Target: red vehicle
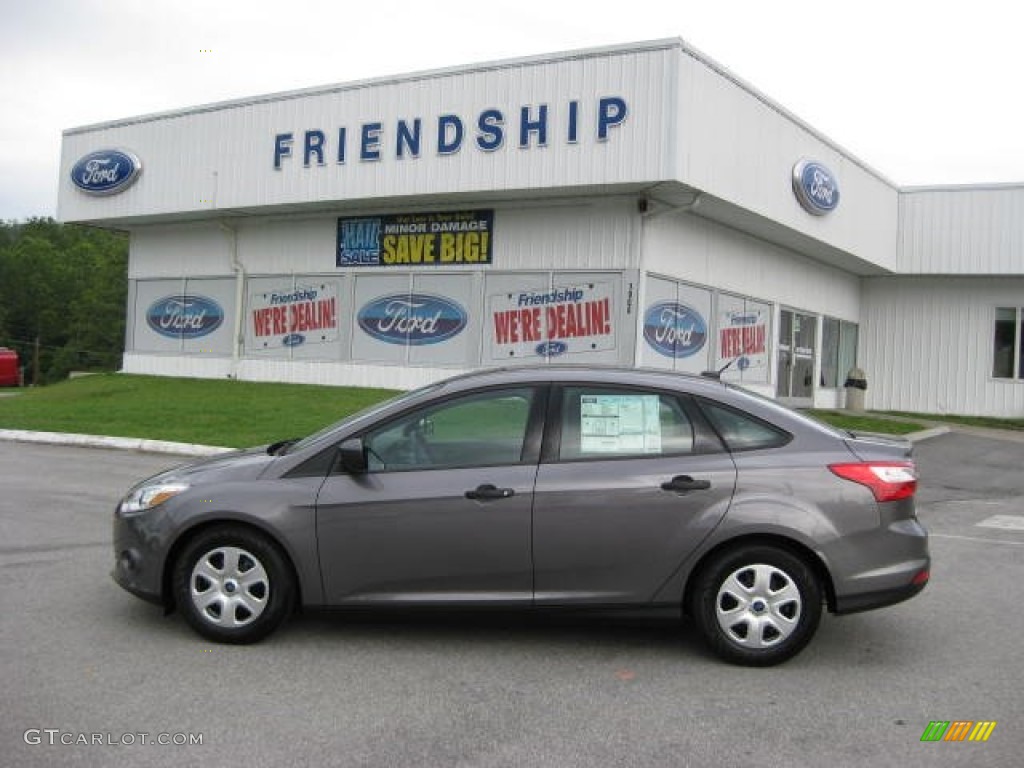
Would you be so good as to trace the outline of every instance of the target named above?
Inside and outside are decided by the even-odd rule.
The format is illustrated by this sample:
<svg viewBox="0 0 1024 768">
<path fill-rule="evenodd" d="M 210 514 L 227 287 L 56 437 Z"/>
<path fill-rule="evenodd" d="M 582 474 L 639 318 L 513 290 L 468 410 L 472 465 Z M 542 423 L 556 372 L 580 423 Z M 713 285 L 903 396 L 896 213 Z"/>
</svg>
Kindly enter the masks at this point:
<svg viewBox="0 0 1024 768">
<path fill-rule="evenodd" d="M 13 350 L 6 348 L 0 347 L 0 387 L 15 386 L 19 386 L 19 361 L 17 353 Z"/>
</svg>

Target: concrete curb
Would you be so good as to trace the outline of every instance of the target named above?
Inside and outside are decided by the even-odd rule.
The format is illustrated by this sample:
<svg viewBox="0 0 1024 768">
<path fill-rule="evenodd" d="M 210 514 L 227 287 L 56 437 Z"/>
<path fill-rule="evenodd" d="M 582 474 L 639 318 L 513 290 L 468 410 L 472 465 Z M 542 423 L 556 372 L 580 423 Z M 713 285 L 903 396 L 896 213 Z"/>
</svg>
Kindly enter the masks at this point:
<svg viewBox="0 0 1024 768">
<path fill-rule="evenodd" d="M 913 443 L 919 442 L 936 437 L 950 433 L 953 430 L 947 426 L 939 426 L 908 434 L 903 437 Z"/>
<path fill-rule="evenodd" d="M 213 456 L 236 450 L 230 448 L 154 440 L 139 438 L 110 437 L 79 434 L 0 429 L 0 440 L 56 445 L 64 445 L 126 450 L 197 457 Z"/>
</svg>

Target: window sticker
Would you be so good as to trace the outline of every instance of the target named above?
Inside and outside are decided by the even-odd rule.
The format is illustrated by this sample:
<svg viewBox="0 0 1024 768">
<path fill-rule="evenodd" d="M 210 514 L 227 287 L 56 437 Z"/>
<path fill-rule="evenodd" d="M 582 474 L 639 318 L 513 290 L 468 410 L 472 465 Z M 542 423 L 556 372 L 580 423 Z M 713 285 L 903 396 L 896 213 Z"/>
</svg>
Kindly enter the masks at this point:
<svg viewBox="0 0 1024 768">
<path fill-rule="evenodd" d="M 659 412 L 659 397 L 655 395 L 580 395 L 580 449 L 582 454 L 643 454 L 660 453 L 662 446 Z"/>
</svg>

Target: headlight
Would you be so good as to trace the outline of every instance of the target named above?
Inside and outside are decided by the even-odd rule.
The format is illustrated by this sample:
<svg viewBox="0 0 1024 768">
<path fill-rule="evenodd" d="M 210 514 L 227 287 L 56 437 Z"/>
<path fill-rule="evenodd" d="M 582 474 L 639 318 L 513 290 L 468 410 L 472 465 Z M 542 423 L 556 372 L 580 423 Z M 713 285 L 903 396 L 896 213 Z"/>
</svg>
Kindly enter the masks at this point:
<svg viewBox="0 0 1024 768">
<path fill-rule="evenodd" d="M 154 507 L 187 490 L 190 486 L 185 483 L 158 483 L 160 484 L 147 485 L 136 489 L 123 499 L 119 507 L 120 514 L 130 514 L 145 511 Z"/>
</svg>

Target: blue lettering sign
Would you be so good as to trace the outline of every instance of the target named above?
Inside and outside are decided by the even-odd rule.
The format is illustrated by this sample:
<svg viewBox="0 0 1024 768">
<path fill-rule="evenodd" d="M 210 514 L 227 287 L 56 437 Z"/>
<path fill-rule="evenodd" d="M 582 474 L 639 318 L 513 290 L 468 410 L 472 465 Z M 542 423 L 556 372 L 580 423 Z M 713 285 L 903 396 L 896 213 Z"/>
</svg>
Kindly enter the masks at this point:
<svg viewBox="0 0 1024 768">
<path fill-rule="evenodd" d="M 382 129 L 382 124 L 378 122 L 365 124 L 362 126 L 361 139 L 360 160 L 380 160 L 380 133 Z"/>
<path fill-rule="evenodd" d="M 325 136 L 323 132 L 318 130 L 305 131 L 304 150 L 304 166 L 309 168 L 312 155 L 316 156 L 318 165 L 324 165 L 324 152 L 323 147 L 325 140 Z"/>
<path fill-rule="evenodd" d="M 461 146 L 464 131 L 461 119 L 456 115 L 443 115 L 438 118 L 438 133 L 437 148 L 438 154 L 450 154 L 458 151 Z"/>
<path fill-rule="evenodd" d="M 291 156 L 291 144 L 293 140 L 293 133 L 284 133 L 275 135 L 274 164 L 274 170 L 281 170 L 281 162 L 283 158 Z"/>
<path fill-rule="evenodd" d="M 484 151 L 490 151 L 497 150 L 503 144 L 503 131 L 504 117 L 501 111 L 496 109 L 488 109 L 481 113 L 478 120 L 478 126 L 479 134 L 476 139 L 477 146 Z"/>
<path fill-rule="evenodd" d="M 449 155 L 460 151 L 465 142 L 483 152 L 493 152 L 503 146 L 507 130 L 516 130 L 505 125 L 510 109 L 487 108 L 470 117 L 451 113 L 439 115 L 433 124 L 421 117 L 404 117 L 386 125 L 378 120 L 353 126 L 353 149 L 362 161 L 379 161 L 387 155 L 396 159 L 419 158 L 424 147 L 433 145 L 437 155 Z M 585 105 L 578 100 L 570 100 L 552 109 L 548 103 L 519 106 L 518 136 L 512 134 L 519 148 L 528 149 L 548 146 L 549 138 L 557 135 L 570 145 L 579 143 Z M 327 153 L 331 153 L 338 165 L 344 165 L 349 154 L 347 144 L 348 126 L 338 126 L 335 134 L 316 128 L 303 131 L 303 167 L 325 164 Z M 596 141 L 605 142 L 611 138 L 615 129 L 626 121 L 630 108 L 622 96 L 607 96 L 598 99 L 595 112 Z M 274 135 L 273 168 L 278 171 L 293 155 L 294 131 Z M 435 127 L 436 135 L 424 135 Z M 337 147 L 329 146 L 336 136 Z"/>
<path fill-rule="evenodd" d="M 628 110 L 625 100 L 620 97 L 606 97 L 600 99 L 599 104 L 598 114 L 597 137 L 599 141 L 607 141 L 610 127 L 620 125 L 626 118 Z"/>
<path fill-rule="evenodd" d="M 538 138 L 538 146 L 547 146 L 547 118 L 548 108 L 546 104 L 541 104 L 538 109 L 538 115 L 537 119 L 531 119 L 531 111 L 529 106 L 521 107 L 520 132 L 519 148 L 528 148 L 530 144 L 530 134 L 536 134 Z"/>
<path fill-rule="evenodd" d="M 397 157 L 400 158 L 404 157 L 404 151 L 403 147 L 408 149 L 408 152 L 414 157 L 418 157 L 420 153 L 420 146 L 421 128 L 422 122 L 420 118 L 414 118 L 412 130 L 410 130 L 405 120 L 399 120 L 397 131 Z"/>
</svg>

